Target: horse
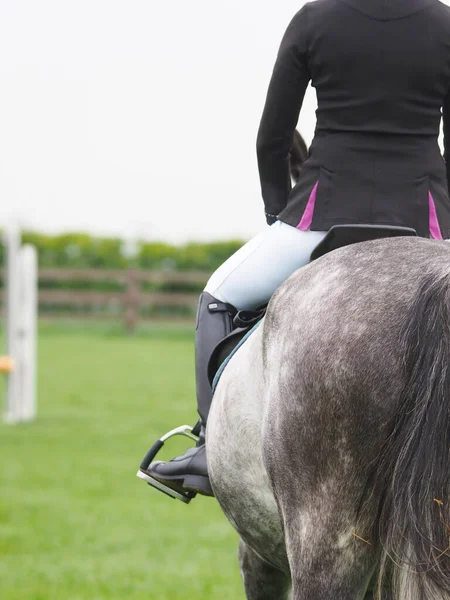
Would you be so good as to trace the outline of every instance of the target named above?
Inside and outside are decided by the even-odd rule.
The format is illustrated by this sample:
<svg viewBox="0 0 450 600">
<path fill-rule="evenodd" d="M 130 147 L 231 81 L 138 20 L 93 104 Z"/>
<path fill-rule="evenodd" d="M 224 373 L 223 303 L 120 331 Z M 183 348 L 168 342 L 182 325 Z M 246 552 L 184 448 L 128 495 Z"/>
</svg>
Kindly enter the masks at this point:
<svg viewBox="0 0 450 600">
<path fill-rule="evenodd" d="M 357 600 L 372 598 L 370 585 L 376 586 L 376 598 L 384 598 L 383 586 L 390 586 L 393 600 L 450 600 L 450 369 L 450 247 L 447 242 L 414 237 L 395 237 L 359 243 L 332 251 L 295 272 L 272 296 L 263 322 L 233 356 L 217 384 L 207 428 L 207 455 L 212 488 L 221 508 L 240 536 L 239 562 L 247 600 Z"/>
</svg>

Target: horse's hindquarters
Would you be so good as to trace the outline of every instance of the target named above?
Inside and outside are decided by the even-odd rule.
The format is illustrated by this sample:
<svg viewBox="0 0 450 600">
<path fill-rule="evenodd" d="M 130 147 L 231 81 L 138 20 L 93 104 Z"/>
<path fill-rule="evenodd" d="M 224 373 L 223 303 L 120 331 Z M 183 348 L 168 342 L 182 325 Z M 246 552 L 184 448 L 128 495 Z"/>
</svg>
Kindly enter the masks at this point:
<svg viewBox="0 0 450 600">
<path fill-rule="evenodd" d="M 448 404 L 439 394 L 434 407 L 417 395 L 421 383 L 426 392 L 448 390 L 442 358 L 447 352 L 450 256 L 447 244 L 415 238 L 394 238 L 359 244 L 333 252 L 298 272 L 280 288 L 267 310 L 264 335 L 264 366 L 268 400 L 262 438 L 264 460 L 282 517 L 292 577 L 294 600 L 362 600 L 370 579 L 379 566 L 380 528 L 376 526 L 381 507 L 394 488 L 395 500 L 387 503 L 386 529 L 397 533 L 386 539 L 399 543 L 389 555 L 400 557 L 399 546 L 408 562 L 415 541 L 410 532 L 433 526 L 443 536 L 442 518 L 430 499 L 446 497 L 445 469 L 437 469 L 441 486 L 431 487 L 432 477 L 423 477 L 424 468 L 419 461 L 435 452 L 439 460 L 430 461 L 434 470 L 446 455 L 442 449 L 448 448 L 443 407 Z M 438 553 L 447 542 L 442 540 L 427 549 L 415 566 L 400 573 L 402 590 L 409 589 L 403 582 L 413 580 L 417 569 L 432 570 L 432 551 Z M 440 384 L 431 385 L 426 370 L 415 367 L 420 361 L 406 359 L 404 331 L 408 333 L 415 353 L 423 342 L 423 361 L 435 375 Z M 412 426 L 398 446 L 392 446 L 393 430 L 399 423 L 398 414 L 405 406 Z M 410 468 L 418 481 L 426 482 L 425 489 L 411 501 L 412 478 L 403 487 L 391 488 L 392 472 L 404 482 Z M 436 430 L 435 421 L 425 414 L 429 429 L 419 428 L 417 405 L 438 416 L 442 430 L 440 445 L 427 431 Z M 417 381 L 413 378 L 411 406 L 403 401 L 406 379 L 405 365 L 412 365 Z M 441 283 L 424 295 L 414 320 L 411 310 L 428 279 Z M 410 505 L 416 508 L 416 497 L 422 499 L 424 506 L 416 523 L 404 517 Z M 443 598 L 448 595 L 406 593 L 396 598 Z M 424 333 L 414 335 L 415 320 L 434 339 L 432 344 Z M 450 589 L 440 553 L 439 567 L 444 583 Z M 380 458 L 391 445 L 393 449 L 379 471 Z M 421 534 L 421 551 L 433 537 Z M 419 459 L 411 454 L 413 435 L 421 442 L 414 442 Z"/>
</svg>

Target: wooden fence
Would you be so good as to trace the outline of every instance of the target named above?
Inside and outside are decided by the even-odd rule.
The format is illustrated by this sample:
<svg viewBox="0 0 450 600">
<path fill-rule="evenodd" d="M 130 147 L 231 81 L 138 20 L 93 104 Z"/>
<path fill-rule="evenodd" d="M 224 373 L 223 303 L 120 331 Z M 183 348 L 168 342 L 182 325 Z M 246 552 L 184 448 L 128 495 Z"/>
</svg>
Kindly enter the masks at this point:
<svg viewBox="0 0 450 600">
<path fill-rule="evenodd" d="M 67 318 L 68 313 L 57 309 L 63 307 L 74 307 L 75 316 L 85 318 L 122 318 L 128 332 L 133 332 L 140 320 L 144 318 L 145 309 L 160 307 L 183 307 L 194 313 L 198 298 L 198 291 L 182 291 L 183 285 L 202 289 L 208 278 L 208 274 L 203 272 L 170 272 L 134 270 L 66 269 L 39 269 L 39 308 L 45 307 L 45 315 L 54 318 L 61 316 Z M 166 291 L 157 288 L 175 284 L 181 291 Z M 114 290 L 102 290 L 101 287 L 108 283 L 113 284 Z M 101 289 L 82 289 L 83 285 L 97 287 Z M 142 288 L 148 287 L 155 288 L 149 291 Z M 52 289 L 58 286 L 62 289 Z M 69 312 L 69 317 L 74 315 Z"/>
</svg>

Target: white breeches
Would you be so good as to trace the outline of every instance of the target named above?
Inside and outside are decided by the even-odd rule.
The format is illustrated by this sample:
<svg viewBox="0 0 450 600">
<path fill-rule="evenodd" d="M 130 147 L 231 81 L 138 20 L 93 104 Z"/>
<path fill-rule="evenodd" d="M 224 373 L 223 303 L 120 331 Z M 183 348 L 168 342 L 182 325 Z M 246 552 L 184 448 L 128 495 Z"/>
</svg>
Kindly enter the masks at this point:
<svg viewBox="0 0 450 600">
<path fill-rule="evenodd" d="M 247 243 L 216 270 L 207 283 L 205 291 L 219 300 L 230 304 L 239 310 L 251 310 L 265 304 L 280 285 L 284 281 L 295 271 L 309 262 L 311 252 L 325 236 L 327 232 L 309 231 L 302 231 L 280 221 L 277 221 Z"/>
</svg>

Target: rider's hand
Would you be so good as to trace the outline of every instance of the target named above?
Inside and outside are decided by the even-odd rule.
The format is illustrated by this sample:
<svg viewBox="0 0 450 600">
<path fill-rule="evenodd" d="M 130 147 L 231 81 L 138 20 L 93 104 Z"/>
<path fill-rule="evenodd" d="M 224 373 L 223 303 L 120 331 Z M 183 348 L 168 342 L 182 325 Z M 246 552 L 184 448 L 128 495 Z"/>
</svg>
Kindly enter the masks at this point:
<svg viewBox="0 0 450 600">
<path fill-rule="evenodd" d="M 274 224 L 278 219 L 277 215 L 270 214 L 265 212 L 267 224 L 270 225 Z"/>
</svg>

